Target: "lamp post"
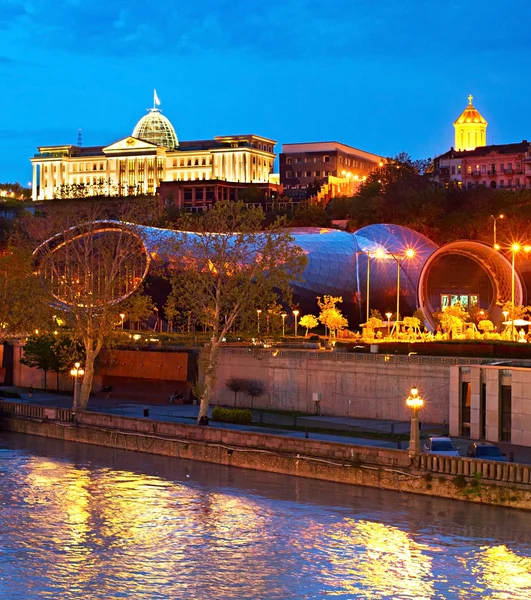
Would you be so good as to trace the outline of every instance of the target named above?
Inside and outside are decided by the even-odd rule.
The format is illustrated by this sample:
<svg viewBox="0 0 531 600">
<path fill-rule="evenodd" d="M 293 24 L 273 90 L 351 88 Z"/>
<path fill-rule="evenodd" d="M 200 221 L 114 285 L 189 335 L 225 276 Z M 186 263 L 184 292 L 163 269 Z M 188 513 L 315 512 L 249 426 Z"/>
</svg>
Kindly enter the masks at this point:
<svg viewBox="0 0 531 600">
<path fill-rule="evenodd" d="M 260 338 L 260 317 L 262 310 L 258 309 L 257 310 L 257 330 L 258 338 Z"/>
<path fill-rule="evenodd" d="M 120 315 L 119 315 L 121 319 L 121 328 L 123 331 L 124 327 L 124 320 L 126 315 L 124 313 L 120 313 Z"/>
<path fill-rule="evenodd" d="M 496 223 L 498 219 L 502 219 L 504 218 L 504 214 L 500 214 L 498 217 L 494 217 L 494 215 L 490 215 L 493 220 L 493 245 L 494 249 L 499 250 L 500 248 L 501 247 L 497 244 L 496 233 Z"/>
<path fill-rule="evenodd" d="M 399 254 L 396 258 L 397 262 L 397 300 L 396 321 L 400 321 L 400 276 L 401 258 L 402 258 Z M 408 259 L 415 257 L 415 250 L 411 248 L 405 249 L 404 258 Z"/>
<path fill-rule="evenodd" d="M 423 399 L 420 395 L 417 386 L 410 389 L 410 393 L 406 401 L 407 406 L 412 410 L 410 433 L 409 456 L 412 458 L 420 454 L 420 437 L 418 417 L 418 411 L 422 408 L 424 403 Z"/>
<path fill-rule="evenodd" d="M 388 328 L 388 339 L 390 336 L 390 319 L 392 315 L 392 313 L 390 312 L 386 312 L 388 313 L 385 313 L 387 318 Z"/>
<path fill-rule="evenodd" d="M 295 337 L 297 337 L 297 329 L 298 321 L 297 321 L 299 313 L 299 310 L 293 310 L 294 318 L 295 316 L 294 329 Z"/>
<path fill-rule="evenodd" d="M 371 251 L 369 250 L 366 252 L 367 256 L 367 271 L 366 294 L 366 322 L 370 321 L 369 320 L 370 314 L 370 278 L 371 256 Z M 385 257 L 384 250 L 379 249 L 374 252 L 373 256 L 377 258 L 381 258 Z"/>
<path fill-rule="evenodd" d="M 287 316 L 286 312 L 281 314 L 282 320 L 282 335 L 284 338 L 285 334 L 285 320 Z"/>
<path fill-rule="evenodd" d="M 81 366 L 79 362 L 76 362 L 73 369 L 69 372 L 74 379 L 74 400 L 73 404 L 75 409 L 78 407 L 80 392 L 80 379 L 84 374 L 84 370 Z"/>
</svg>

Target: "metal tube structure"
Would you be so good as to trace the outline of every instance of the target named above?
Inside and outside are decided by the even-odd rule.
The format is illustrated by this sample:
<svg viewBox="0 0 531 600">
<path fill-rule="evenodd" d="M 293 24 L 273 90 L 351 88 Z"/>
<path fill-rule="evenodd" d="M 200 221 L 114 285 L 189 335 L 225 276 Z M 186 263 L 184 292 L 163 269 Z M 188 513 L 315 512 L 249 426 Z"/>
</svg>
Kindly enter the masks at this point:
<svg viewBox="0 0 531 600">
<path fill-rule="evenodd" d="M 397 263 L 397 300 L 396 319 L 397 323 L 400 319 L 400 266 L 400 256 L 396 257 Z"/>
</svg>

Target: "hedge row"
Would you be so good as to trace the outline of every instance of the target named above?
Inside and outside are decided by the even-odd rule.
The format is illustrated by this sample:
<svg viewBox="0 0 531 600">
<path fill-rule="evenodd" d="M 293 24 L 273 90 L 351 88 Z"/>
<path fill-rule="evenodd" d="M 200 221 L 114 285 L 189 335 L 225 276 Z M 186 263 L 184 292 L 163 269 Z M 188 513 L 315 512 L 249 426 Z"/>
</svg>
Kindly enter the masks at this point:
<svg viewBox="0 0 531 600">
<path fill-rule="evenodd" d="M 251 410 L 247 409 L 236 409 L 219 407 L 215 407 L 212 412 L 212 420 L 229 423 L 240 424 L 251 424 L 253 415 Z"/>
</svg>

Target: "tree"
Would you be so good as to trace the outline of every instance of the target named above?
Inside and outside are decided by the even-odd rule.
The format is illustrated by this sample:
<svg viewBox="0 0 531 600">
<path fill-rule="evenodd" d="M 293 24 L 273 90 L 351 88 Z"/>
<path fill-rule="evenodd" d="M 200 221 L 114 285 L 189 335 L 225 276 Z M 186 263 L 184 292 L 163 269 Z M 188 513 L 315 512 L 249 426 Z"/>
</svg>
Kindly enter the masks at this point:
<svg viewBox="0 0 531 600">
<path fill-rule="evenodd" d="M 210 315 L 211 336 L 206 350 L 204 384 L 201 394 L 198 423 L 206 417 L 216 379 L 217 359 L 219 348 L 223 339 L 240 318 L 256 313 L 256 306 L 266 306 L 280 297 L 288 303 L 291 296 L 291 283 L 300 279 L 307 261 L 302 251 L 293 244 L 293 239 L 285 229 L 285 221 L 280 220 L 262 232 L 263 211 L 259 208 L 247 207 L 241 202 L 219 202 L 208 212 L 195 219 L 185 218 L 175 234 L 172 253 L 183 258 L 171 280 L 173 292 L 186 305 L 200 313 Z"/>
<path fill-rule="evenodd" d="M 484 334 L 488 334 L 494 330 L 494 325 L 491 320 L 485 319 L 481 320 L 478 324 L 478 329 L 484 333 Z"/>
<path fill-rule="evenodd" d="M 323 298 L 317 296 L 317 303 L 321 311 L 319 317 L 319 321 L 329 329 L 332 337 L 335 337 L 337 331 L 342 330 L 348 327 L 348 322 L 341 312 L 336 306 L 336 304 L 343 301 L 342 297 L 334 297 L 326 294 Z"/>
<path fill-rule="evenodd" d="M 136 205 L 123 203 L 113 205 L 115 219 L 111 221 L 101 221 L 102 211 L 95 205 L 76 206 L 77 225 L 67 228 L 37 248 L 34 255 L 34 262 L 40 278 L 71 331 L 73 337 L 83 343 L 85 353 L 84 378 L 75 410 L 86 410 L 92 386 L 95 361 L 104 345 L 110 345 L 121 332 L 119 327 L 121 322 L 120 313 L 125 313 L 131 320 L 146 310 L 149 303 L 131 296 L 136 292 L 148 268 L 150 257 L 142 240 L 142 232 L 133 223 L 139 215 Z M 65 217 L 72 216 L 65 212 Z"/>
<path fill-rule="evenodd" d="M 55 341 L 53 334 L 43 334 L 30 336 L 26 341 L 24 348 L 24 355 L 20 360 L 21 363 L 29 367 L 43 370 L 44 374 L 44 389 L 48 388 L 46 379 L 47 373 L 55 365 L 55 357 L 53 347 Z"/>
<path fill-rule="evenodd" d="M 84 358 L 82 348 L 68 336 L 59 336 L 49 333 L 32 335 L 28 338 L 24 346 L 24 355 L 20 360 L 21 364 L 44 371 L 44 389 L 47 389 L 47 372 L 51 371 L 58 373 L 56 374 L 68 372 L 76 360 L 81 360 Z"/>
<path fill-rule="evenodd" d="M 265 388 L 263 382 L 258 380 L 251 380 L 247 382 L 246 389 L 247 393 L 251 398 L 251 408 L 252 410 L 254 398 L 262 396 L 264 394 Z"/>
<path fill-rule="evenodd" d="M 235 377 L 231 377 L 226 380 L 225 384 L 228 389 L 234 392 L 234 405 L 236 408 L 237 399 L 237 395 L 239 392 L 246 391 L 247 387 L 247 380 L 241 378 Z"/>
<path fill-rule="evenodd" d="M 31 253 L 22 247 L 9 246 L 0 256 L 0 341 L 10 336 L 16 336 L 25 334 L 31 331 L 46 329 L 52 325 L 52 312 L 47 304 L 48 296 L 33 272 L 31 257 Z"/>
<path fill-rule="evenodd" d="M 464 322 L 469 318 L 469 314 L 463 309 L 459 303 L 452 306 L 448 306 L 440 315 L 440 322 L 442 327 L 448 334 L 452 338 L 455 334 L 460 333 Z"/>
<path fill-rule="evenodd" d="M 305 334 L 307 337 L 309 329 L 313 329 L 317 327 L 319 323 L 318 318 L 311 314 L 307 314 L 300 318 L 299 325 L 306 328 L 306 334 Z"/>
</svg>

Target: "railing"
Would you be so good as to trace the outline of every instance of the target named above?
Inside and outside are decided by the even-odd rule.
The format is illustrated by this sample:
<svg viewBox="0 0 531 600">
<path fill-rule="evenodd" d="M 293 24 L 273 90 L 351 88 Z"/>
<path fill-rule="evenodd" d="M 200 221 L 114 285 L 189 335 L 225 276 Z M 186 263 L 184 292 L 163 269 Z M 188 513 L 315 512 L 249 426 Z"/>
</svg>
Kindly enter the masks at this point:
<svg viewBox="0 0 531 600">
<path fill-rule="evenodd" d="M 52 407 L 47 407 L 40 405 L 29 404 L 18 402 L 12 402 L 0 401 L 0 415 L 10 415 L 23 417 L 42 420 L 46 419 L 60 421 L 71 421 L 73 417 L 73 413 L 71 410 L 67 409 Z"/>
<path fill-rule="evenodd" d="M 279 359 L 284 358 L 323 361 L 356 362 L 396 363 L 413 364 L 450 365 L 488 365 L 494 362 L 500 362 L 501 359 L 492 357 L 488 358 L 449 357 L 413 355 L 411 356 L 390 354 L 374 354 L 363 352 L 336 352 L 317 350 L 285 350 L 273 348 L 269 350 L 252 347 L 248 348 L 225 348 L 220 349 L 221 354 L 253 356 L 258 359 L 273 358 Z M 505 359 L 514 365 L 515 361 L 524 366 L 531 366 L 531 359 Z"/>
<path fill-rule="evenodd" d="M 528 485 L 531 484 L 531 465 L 480 460 L 460 457 L 450 457 L 421 453 L 419 459 L 419 470 L 447 476 L 475 478 L 479 480 Z M 46 420 L 64 422 L 72 421 L 74 416 L 72 410 L 13 402 L 0 402 L 0 416 L 8 416 L 23 417 L 42 421 Z M 353 446 L 315 440 L 305 440 L 283 437 L 280 441 L 285 452 L 292 443 L 292 451 L 301 452 L 300 444 L 304 444 L 304 451 L 316 456 L 328 456 L 330 452 L 337 459 L 346 460 L 354 454 Z M 81 422 L 90 425 L 106 426 L 124 430 L 151 433 L 153 425 L 147 420 L 90 412 L 80 414 Z M 360 459 L 367 464 L 374 464 L 396 466 L 403 462 L 403 469 L 407 460 L 407 451 L 370 448 L 362 446 L 358 449 L 365 454 Z M 239 444 L 250 447 L 270 447 L 274 450 L 277 437 L 257 434 L 251 440 L 244 432 L 230 431 L 232 437 L 240 438 Z M 212 436 L 218 441 L 228 432 L 221 429 L 201 428 L 201 439 L 205 440 L 205 435 Z M 171 434 L 170 429 L 177 427 L 190 427 L 187 425 L 157 422 L 156 427 L 161 430 L 168 428 L 167 434 Z"/>
<path fill-rule="evenodd" d="M 434 473 L 449 475 L 469 477 L 480 476 L 481 480 L 498 481 L 509 483 L 514 483 L 531 484 L 531 465 L 526 465 L 511 463 L 492 461 L 484 461 L 476 459 L 457 457 L 448 457 L 429 454 L 420 454 L 420 469 Z"/>
</svg>

